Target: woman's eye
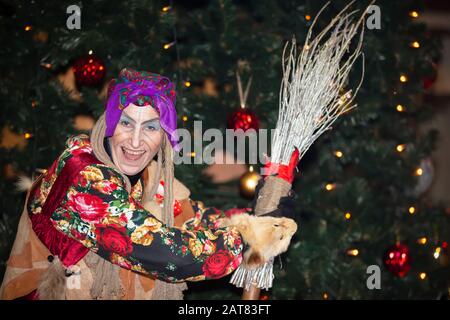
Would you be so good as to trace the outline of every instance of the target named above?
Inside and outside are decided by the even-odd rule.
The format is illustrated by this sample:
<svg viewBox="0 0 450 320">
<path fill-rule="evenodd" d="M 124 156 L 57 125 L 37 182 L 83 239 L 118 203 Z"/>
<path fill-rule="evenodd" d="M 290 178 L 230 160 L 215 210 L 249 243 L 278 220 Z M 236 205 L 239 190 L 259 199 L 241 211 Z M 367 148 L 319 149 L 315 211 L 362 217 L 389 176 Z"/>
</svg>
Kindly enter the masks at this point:
<svg viewBox="0 0 450 320">
<path fill-rule="evenodd" d="M 129 122 L 125 120 L 121 120 L 120 124 L 121 122 L 121 126 L 122 125 L 126 127 L 130 125 L 130 122 Z"/>
<path fill-rule="evenodd" d="M 150 124 L 145 127 L 147 129 L 145 130 L 152 131 L 156 131 L 160 129 L 160 127 L 159 123 L 154 123 Z"/>
</svg>

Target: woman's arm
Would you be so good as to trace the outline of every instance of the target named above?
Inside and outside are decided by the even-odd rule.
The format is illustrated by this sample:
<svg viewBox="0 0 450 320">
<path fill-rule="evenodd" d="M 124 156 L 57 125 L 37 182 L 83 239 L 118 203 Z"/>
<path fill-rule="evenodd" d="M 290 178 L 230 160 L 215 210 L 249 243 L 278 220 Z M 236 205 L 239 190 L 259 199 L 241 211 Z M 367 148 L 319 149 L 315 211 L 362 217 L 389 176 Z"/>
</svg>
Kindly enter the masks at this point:
<svg viewBox="0 0 450 320">
<path fill-rule="evenodd" d="M 157 278 L 173 282 L 186 280 L 195 281 L 220 278 L 233 272 L 242 261 L 243 242 L 239 233 L 233 228 L 195 229 L 191 230 L 166 226 L 134 200 L 125 189 L 120 175 L 108 166 L 96 164 L 85 168 L 74 181 L 61 205 L 52 215 L 52 220 L 56 228 L 78 241 L 104 258 L 124 268 L 151 275 Z M 204 219 L 213 223 L 220 215 L 216 210 L 204 209 L 201 213 Z"/>
</svg>

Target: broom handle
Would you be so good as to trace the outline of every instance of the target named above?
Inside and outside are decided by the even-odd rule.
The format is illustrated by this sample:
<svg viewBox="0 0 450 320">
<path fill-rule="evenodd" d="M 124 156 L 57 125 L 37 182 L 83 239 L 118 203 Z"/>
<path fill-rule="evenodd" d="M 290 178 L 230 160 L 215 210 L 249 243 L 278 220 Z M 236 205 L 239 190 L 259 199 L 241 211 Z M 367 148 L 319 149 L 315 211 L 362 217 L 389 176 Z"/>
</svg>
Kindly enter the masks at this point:
<svg viewBox="0 0 450 320">
<path fill-rule="evenodd" d="M 259 300 L 260 296 L 260 289 L 256 287 L 256 286 L 252 284 L 248 291 L 244 289 L 243 288 L 242 300 Z"/>
<path fill-rule="evenodd" d="M 255 215 L 259 216 L 277 209 L 279 202 L 281 198 L 287 196 L 291 188 L 291 184 L 284 180 L 275 176 L 267 176 L 263 186 L 259 192 L 258 197 L 255 208 Z M 250 290 L 243 289 L 242 300 L 259 300 L 260 294 L 260 289 L 256 285 L 252 284 L 249 289 Z"/>
</svg>

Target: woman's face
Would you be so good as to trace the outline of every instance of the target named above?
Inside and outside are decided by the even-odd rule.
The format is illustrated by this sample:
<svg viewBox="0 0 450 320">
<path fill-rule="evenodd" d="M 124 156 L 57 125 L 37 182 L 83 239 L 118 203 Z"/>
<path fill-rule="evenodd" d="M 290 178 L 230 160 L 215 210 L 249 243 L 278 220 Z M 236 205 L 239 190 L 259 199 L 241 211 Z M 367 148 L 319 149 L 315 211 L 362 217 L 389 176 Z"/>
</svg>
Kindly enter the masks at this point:
<svg viewBox="0 0 450 320">
<path fill-rule="evenodd" d="M 126 175 L 133 175 L 138 173 L 146 167 L 156 154 L 160 148 L 163 136 L 163 132 L 160 125 L 159 116 L 155 109 L 149 106 L 137 106 L 131 103 L 123 111 L 120 119 L 117 125 L 113 136 L 109 138 L 113 160 L 114 164 Z"/>
</svg>

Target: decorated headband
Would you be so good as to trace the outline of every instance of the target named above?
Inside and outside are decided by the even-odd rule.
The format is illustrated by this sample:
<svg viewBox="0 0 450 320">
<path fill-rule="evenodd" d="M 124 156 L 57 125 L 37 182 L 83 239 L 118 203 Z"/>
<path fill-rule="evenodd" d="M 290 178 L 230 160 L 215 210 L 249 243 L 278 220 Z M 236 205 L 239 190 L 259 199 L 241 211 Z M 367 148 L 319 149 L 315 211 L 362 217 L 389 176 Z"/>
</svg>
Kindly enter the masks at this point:
<svg viewBox="0 0 450 320">
<path fill-rule="evenodd" d="M 108 98 L 106 106 L 106 129 L 105 136 L 108 137 L 112 136 L 119 121 L 123 110 L 130 104 L 141 106 L 151 106 L 156 109 L 159 114 L 161 126 L 166 133 L 171 144 L 175 151 L 179 151 L 178 136 L 176 132 L 177 126 L 177 116 L 175 106 L 175 92 L 173 83 L 167 78 L 160 75 L 143 71 L 137 71 L 125 68 L 120 71 L 118 79 L 113 79 L 108 86 Z"/>
</svg>

